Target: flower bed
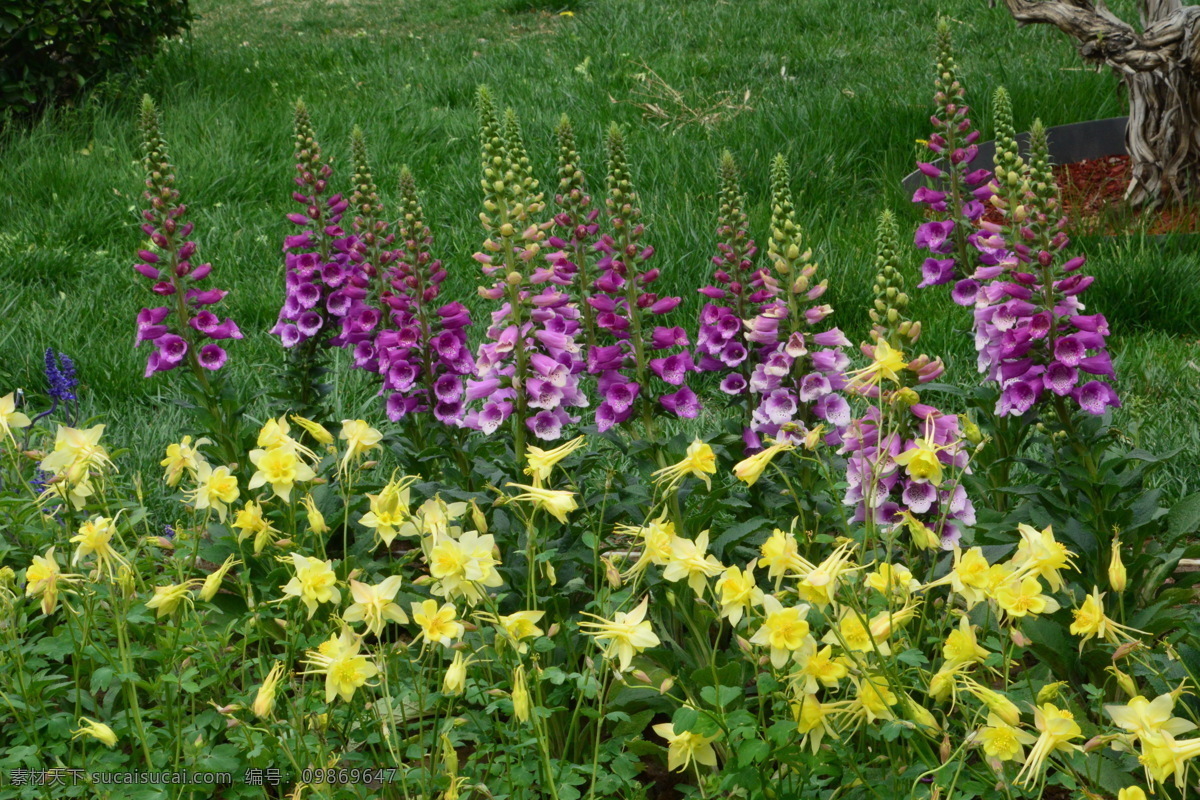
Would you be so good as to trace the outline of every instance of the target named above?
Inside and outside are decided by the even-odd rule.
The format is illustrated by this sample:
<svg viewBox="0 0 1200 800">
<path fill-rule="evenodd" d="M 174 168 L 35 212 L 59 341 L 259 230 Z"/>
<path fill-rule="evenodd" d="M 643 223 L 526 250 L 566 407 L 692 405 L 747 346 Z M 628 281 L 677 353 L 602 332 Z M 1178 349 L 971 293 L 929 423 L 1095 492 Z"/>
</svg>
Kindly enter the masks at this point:
<svg viewBox="0 0 1200 800">
<path fill-rule="evenodd" d="M 285 280 L 274 334 L 283 348 L 275 413 L 253 421 L 221 372 L 243 332 L 217 312 L 225 295 L 198 250 L 152 101 L 144 104 L 146 237 L 135 267 L 157 299 L 136 320 L 149 380 L 171 381 L 189 400 L 194 429 L 165 445 L 162 481 L 126 475 L 101 422 L 78 420 L 71 360 L 47 355 L 53 407 L 37 415 L 13 393 L 0 398 L 5 538 L 0 546 L 1 696 L 11 720 L 3 766 L 23 773 L 14 795 L 42 796 L 48 769 L 69 797 L 95 795 L 103 773 L 189 769 L 220 785 L 221 796 L 608 798 L 657 796 L 1021 796 L 1078 791 L 1134 799 L 1185 784 L 1196 755 L 1192 587 L 1199 573 L 1173 575 L 1200 520 L 1197 495 L 1167 509 L 1147 477 L 1162 457 L 1130 448 L 1107 423 L 1119 400 L 1103 314 L 1082 304 L 1090 280 L 1071 244 L 1040 125 L 1026 161 L 1016 148 L 1006 94 L 996 96 L 997 170 L 975 169 L 976 132 L 942 24 L 930 151 L 944 161 L 919 165 L 935 182 L 913 196 L 927 213 L 912 242 L 926 253 L 919 286 L 946 285 L 971 315 L 981 385 L 946 386 L 940 359 L 920 351 L 897 219 L 880 214 L 870 340 L 853 349 L 823 298 L 826 286 L 799 229 L 786 159 L 773 159 L 766 247 L 755 244 L 733 154 L 721 158 L 716 243 L 699 320 L 682 319 L 679 298 L 657 295 L 652 228 L 645 223 L 624 132 L 609 129 L 604 187 L 586 177 L 569 119 L 556 126 L 557 184 L 551 198 L 533 174 L 518 115 L 479 90 L 484 285 L 475 301 L 442 296 L 446 273 L 412 173 L 401 170 L 399 220 L 380 201 L 363 132 L 351 138 L 353 177 L 344 193 L 308 107 L 296 105 L 295 233 L 283 239 Z M 379 387 L 370 419 L 330 420 L 329 380 L 339 349 Z M 147 493 L 164 494 L 181 516 L 165 521 L 148 511 Z M 723 409 L 696 433 L 701 407 Z M 162 780 L 129 796 L 163 795 Z"/>
</svg>

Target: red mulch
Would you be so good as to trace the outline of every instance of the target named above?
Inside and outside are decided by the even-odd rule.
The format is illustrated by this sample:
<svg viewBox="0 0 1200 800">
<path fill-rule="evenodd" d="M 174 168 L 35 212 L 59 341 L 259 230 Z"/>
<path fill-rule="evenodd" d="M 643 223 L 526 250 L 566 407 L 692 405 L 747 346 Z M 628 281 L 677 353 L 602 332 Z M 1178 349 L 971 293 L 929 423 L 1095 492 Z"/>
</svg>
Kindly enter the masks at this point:
<svg viewBox="0 0 1200 800">
<path fill-rule="evenodd" d="M 1184 233 L 1200 233 L 1200 207 L 1193 205 L 1164 207 L 1149 212 L 1131 209 L 1124 203 L 1124 195 L 1130 179 L 1130 159 L 1128 155 L 1110 156 L 1055 166 L 1054 170 L 1070 224 L 1069 228 L 1078 233 L 1108 235 L 1117 235 L 1144 231 L 1149 234 Z M 988 218 L 1000 222 L 999 215 L 989 208 Z"/>
</svg>

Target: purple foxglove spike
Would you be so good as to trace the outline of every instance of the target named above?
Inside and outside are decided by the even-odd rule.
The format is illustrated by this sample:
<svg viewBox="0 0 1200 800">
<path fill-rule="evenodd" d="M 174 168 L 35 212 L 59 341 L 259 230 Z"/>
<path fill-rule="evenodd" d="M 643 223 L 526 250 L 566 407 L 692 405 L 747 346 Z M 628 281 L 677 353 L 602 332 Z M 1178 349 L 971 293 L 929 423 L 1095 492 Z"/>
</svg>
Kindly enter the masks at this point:
<svg viewBox="0 0 1200 800">
<path fill-rule="evenodd" d="M 1110 355 L 1106 351 L 1093 356 L 1081 359 L 1078 365 L 1081 370 L 1090 374 L 1111 377 L 1115 375 Z"/>
</svg>

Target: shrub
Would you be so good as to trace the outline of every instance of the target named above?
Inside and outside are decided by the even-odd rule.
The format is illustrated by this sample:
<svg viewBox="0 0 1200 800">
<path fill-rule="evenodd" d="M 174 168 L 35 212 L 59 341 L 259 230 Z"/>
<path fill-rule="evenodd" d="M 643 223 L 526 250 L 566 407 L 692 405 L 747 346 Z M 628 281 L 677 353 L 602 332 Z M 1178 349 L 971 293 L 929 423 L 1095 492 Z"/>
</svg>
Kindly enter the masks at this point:
<svg viewBox="0 0 1200 800">
<path fill-rule="evenodd" d="M 84 0 L 2 0 L 0 8 L 0 106 L 26 113 L 59 96 L 74 93 L 90 82 L 141 57 L 152 54 L 161 38 L 176 35 L 187 28 L 192 18 L 188 0 L 111 0 L 101 3 Z"/>
</svg>

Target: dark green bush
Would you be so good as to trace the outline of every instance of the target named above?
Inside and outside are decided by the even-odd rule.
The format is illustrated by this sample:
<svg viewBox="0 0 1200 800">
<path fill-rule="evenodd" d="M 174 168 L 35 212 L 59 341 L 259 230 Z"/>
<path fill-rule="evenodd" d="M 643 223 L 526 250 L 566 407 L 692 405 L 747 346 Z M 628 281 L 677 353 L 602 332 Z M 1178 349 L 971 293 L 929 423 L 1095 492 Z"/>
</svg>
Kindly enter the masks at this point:
<svg viewBox="0 0 1200 800">
<path fill-rule="evenodd" d="M 175 35 L 186 29 L 192 18 L 188 0 L 0 0 L 0 107 L 18 115 L 32 111 L 58 97 L 71 94 L 114 69 L 125 67 L 134 60 L 152 54 L 161 38 Z"/>
</svg>

